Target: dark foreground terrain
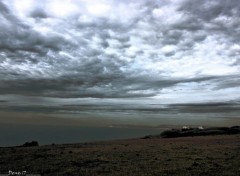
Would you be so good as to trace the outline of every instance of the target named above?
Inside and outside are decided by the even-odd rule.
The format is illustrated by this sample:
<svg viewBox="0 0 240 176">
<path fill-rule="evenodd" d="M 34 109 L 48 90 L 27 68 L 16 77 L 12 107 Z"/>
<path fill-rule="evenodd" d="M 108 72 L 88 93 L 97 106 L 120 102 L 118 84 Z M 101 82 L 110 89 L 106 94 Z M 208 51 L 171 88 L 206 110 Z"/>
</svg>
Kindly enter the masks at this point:
<svg viewBox="0 0 240 176">
<path fill-rule="evenodd" d="M 240 176 L 240 134 L 226 135 L 204 136 L 191 137 L 171 138 L 157 138 L 137 139 L 121 140 L 104 142 L 86 143 L 76 144 L 54 145 L 30 147 L 16 147 L 0 148 L 0 174 L 6 174 L 10 171 L 25 171 L 29 174 L 54 175 L 99 176 L 97 175 L 106 176 L 110 175 L 123 176 L 162 176 L 167 175 L 198 176 L 206 176 L 210 175 L 215 176 Z"/>
</svg>

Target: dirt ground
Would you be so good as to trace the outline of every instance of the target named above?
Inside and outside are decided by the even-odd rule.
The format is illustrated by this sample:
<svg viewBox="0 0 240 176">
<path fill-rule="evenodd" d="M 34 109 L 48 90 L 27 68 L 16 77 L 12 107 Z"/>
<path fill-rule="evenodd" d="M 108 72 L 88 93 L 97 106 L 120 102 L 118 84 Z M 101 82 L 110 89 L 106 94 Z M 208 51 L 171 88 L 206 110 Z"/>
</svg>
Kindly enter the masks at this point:
<svg viewBox="0 0 240 176">
<path fill-rule="evenodd" d="M 9 170 L 21 172 L 25 171 L 29 174 L 52 175 L 65 175 L 88 176 L 151 176 L 179 175 L 186 176 L 212 176 L 240 176 L 240 135 L 220 135 L 218 136 L 190 137 L 163 139 L 134 139 L 87 143 L 73 144 L 53 145 L 34 147 L 18 147 L 0 148 L 0 174 L 7 174 Z"/>
</svg>

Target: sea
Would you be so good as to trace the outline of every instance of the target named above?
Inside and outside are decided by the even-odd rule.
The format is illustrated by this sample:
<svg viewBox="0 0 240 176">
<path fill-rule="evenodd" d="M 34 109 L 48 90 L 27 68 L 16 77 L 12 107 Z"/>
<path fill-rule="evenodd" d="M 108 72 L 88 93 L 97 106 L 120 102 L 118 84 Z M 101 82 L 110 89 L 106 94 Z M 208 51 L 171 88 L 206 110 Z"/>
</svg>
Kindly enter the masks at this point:
<svg viewBox="0 0 240 176">
<path fill-rule="evenodd" d="M 160 128 L 130 127 L 89 127 L 67 126 L 40 125 L 21 125 L 17 124 L 17 125 L 12 124 L 4 125 L 0 124 L 0 147 L 16 146 L 24 144 L 25 142 L 38 141 L 39 145 L 63 144 L 74 143 L 78 143 L 100 141 L 123 139 L 143 137 L 147 135 L 152 135 L 159 134 L 164 130 Z"/>
</svg>

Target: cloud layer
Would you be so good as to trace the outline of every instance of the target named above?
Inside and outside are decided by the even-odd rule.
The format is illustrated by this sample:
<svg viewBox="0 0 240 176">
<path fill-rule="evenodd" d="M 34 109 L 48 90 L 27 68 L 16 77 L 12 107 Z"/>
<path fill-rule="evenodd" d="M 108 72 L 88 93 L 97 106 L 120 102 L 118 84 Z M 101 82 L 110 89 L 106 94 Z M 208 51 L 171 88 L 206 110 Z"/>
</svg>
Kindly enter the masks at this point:
<svg viewBox="0 0 240 176">
<path fill-rule="evenodd" d="M 0 0 L 0 93 L 50 97 L 77 98 L 89 97 L 98 98 L 136 98 L 149 97 L 165 101 L 172 99 L 183 102 L 183 98 L 187 101 L 197 100 L 212 101 L 218 100 L 225 101 L 240 98 L 236 95 L 240 93 L 240 57 L 240 6 L 237 0 L 211 0 L 207 1 L 189 0 L 164 0 L 158 1 L 132 0 L 128 1 L 106 0 L 71 0 L 67 1 L 53 0 L 36 1 L 32 0 L 8 0 Z"/>
</svg>

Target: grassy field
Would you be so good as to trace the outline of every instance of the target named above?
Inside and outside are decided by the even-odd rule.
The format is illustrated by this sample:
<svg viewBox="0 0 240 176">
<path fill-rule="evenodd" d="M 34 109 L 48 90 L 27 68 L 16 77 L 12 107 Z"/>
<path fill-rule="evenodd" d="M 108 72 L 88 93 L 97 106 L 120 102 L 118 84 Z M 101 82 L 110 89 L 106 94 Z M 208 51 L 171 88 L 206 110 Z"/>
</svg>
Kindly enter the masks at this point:
<svg viewBox="0 0 240 176">
<path fill-rule="evenodd" d="M 220 135 L 218 136 L 192 137 L 188 137 L 164 139 L 138 139 L 120 140 L 104 142 L 85 143 L 75 144 L 53 145 L 34 147 L 18 147 L 0 148 L 0 174 L 5 174 L 10 171 L 27 171 L 28 174 L 55 175 L 97 176 L 99 175 L 104 176 L 116 175 L 117 176 L 163 176 L 167 175 L 198 176 L 204 176 L 208 175 L 217 176 L 240 176 L 240 135 Z"/>
</svg>

